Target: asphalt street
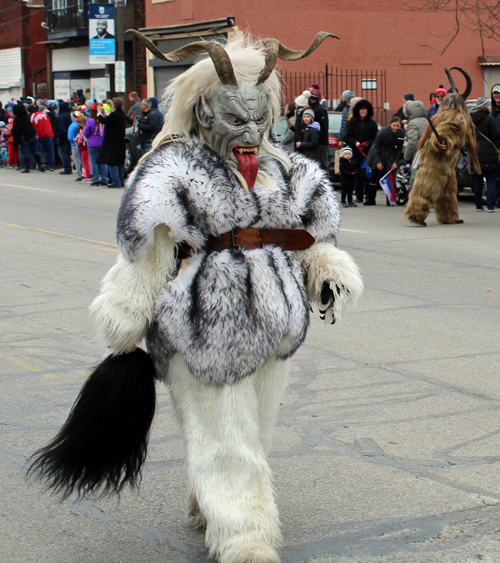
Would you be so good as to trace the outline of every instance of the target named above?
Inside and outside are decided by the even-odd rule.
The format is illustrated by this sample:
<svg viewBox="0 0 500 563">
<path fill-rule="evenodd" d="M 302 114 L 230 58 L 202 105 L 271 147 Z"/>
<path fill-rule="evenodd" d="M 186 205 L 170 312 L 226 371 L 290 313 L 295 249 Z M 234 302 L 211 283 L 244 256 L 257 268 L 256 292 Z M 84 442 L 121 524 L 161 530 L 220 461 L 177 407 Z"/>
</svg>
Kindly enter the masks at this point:
<svg viewBox="0 0 500 563">
<path fill-rule="evenodd" d="M 425 229 L 403 221 L 401 207 L 386 207 L 380 191 L 377 206 L 344 210 L 338 245 L 352 254 L 361 269 L 366 289 L 357 309 L 345 315 L 342 325 L 325 325 L 314 313 L 306 342 L 294 357 L 290 388 L 283 403 L 270 458 L 284 536 L 283 563 L 463 563 L 500 561 L 500 330 L 500 213 L 476 213 L 471 198 L 458 202 L 464 225 L 438 226 L 432 213 Z M 96 341 L 87 309 L 98 292 L 100 281 L 116 258 L 115 221 L 122 192 L 73 182 L 74 177 L 0 170 L 1 307 L 0 316 L 0 562 L 5 563 L 200 563 L 208 561 L 202 534 L 192 529 L 185 512 L 186 472 L 183 447 L 166 388 L 158 386 L 158 409 L 140 493 L 126 491 L 120 498 L 60 501 L 24 477 L 26 458 L 56 435 L 91 368 L 106 352 Z"/>
</svg>

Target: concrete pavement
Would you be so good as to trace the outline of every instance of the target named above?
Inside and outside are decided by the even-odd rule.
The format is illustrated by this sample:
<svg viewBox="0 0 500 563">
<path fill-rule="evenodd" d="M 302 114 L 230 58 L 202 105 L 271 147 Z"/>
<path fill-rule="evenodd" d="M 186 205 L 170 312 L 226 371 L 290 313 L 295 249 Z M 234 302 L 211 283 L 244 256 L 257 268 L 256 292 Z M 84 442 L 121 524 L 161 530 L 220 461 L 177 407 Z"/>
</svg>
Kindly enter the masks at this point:
<svg viewBox="0 0 500 563">
<path fill-rule="evenodd" d="M 338 244 L 351 253 L 361 268 L 367 290 L 356 311 L 346 314 L 342 325 L 326 326 L 314 314 L 306 343 L 294 357 L 291 384 L 281 410 L 271 460 L 284 537 L 283 561 L 330 563 L 491 563 L 500 561 L 500 385 L 499 376 L 500 250 L 500 213 L 476 213 L 471 199 L 459 202 L 464 225 L 437 226 L 431 213 L 426 228 L 412 226 L 402 219 L 403 207 L 386 208 L 380 191 L 377 207 L 345 209 Z M 11 563 L 85 563 L 206 562 L 203 535 L 191 528 L 184 509 L 186 472 L 183 447 L 165 388 L 158 387 L 159 405 L 140 494 L 125 492 L 121 498 L 62 502 L 44 493 L 39 485 L 24 481 L 23 469 L 27 456 L 51 439 L 63 422 L 91 366 L 106 352 L 96 342 L 86 309 L 98 291 L 100 280 L 116 258 L 115 219 L 122 191 L 90 187 L 53 172 L 24 174 L 0 169 L 1 292 L 3 305 L 0 320 L 0 561 Z"/>
</svg>

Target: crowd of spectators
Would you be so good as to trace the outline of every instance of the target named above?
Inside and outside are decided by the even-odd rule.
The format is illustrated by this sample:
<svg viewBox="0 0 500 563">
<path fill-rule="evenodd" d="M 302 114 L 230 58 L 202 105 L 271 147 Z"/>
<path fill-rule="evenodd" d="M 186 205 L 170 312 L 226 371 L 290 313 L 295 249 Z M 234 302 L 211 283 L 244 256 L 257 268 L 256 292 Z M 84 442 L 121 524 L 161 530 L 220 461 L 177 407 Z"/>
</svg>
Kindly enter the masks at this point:
<svg viewBox="0 0 500 563">
<path fill-rule="evenodd" d="M 0 101 L 0 167 L 18 169 L 22 174 L 35 170 L 42 172 L 59 170 L 62 175 L 76 175 L 75 181 L 88 183 L 92 186 L 123 187 L 125 178 L 125 145 L 126 129 L 130 127 L 130 134 L 136 138 L 143 155 L 151 149 L 153 139 L 159 132 L 163 124 L 163 116 L 158 107 L 158 98 L 141 99 L 136 91 L 128 94 L 129 108 L 127 115 L 123 110 L 123 102 L 121 98 L 106 99 L 99 103 L 86 98 L 82 90 L 77 90 L 70 100 L 45 100 L 28 97 L 20 99 L 14 98 L 4 106 Z"/>
<path fill-rule="evenodd" d="M 413 93 L 405 93 L 402 98 L 402 105 L 391 118 L 389 125 L 382 127 L 374 120 L 374 109 L 370 101 L 356 96 L 353 91 L 345 90 L 335 111 L 342 112 L 339 137 L 340 147 L 335 171 L 340 175 L 341 193 L 341 206 L 346 207 L 356 207 L 358 202 L 367 206 L 376 205 L 376 192 L 385 178 L 392 174 L 392 185 L 397 183 L 396 172 L 401 172 L 409 176 L 409 189 L 411 190 L 418 167 L 418 145 L 429 119 L 436 115 L 449 91 L 440 85 L 430 97 L 430 106 L 426 111 L 424 102 L 416 100 Z M 483 185 L 487 185 L 486 196 L 488 211 L 493 212 L 495 207 L 500 207 L 500 84 L 495 84 L 491 92 L 491 99 L 483 97 L 470 104 L 469 112 L 478 143 L 478 157 L 482 168 L 479 172 L 469 167 L 469 171 L 473 176 L 473 187 L 477 211 L 483 211 Z M 318 161 L 325 170 L 329 170 L 328 153 L 328 103 L 321 95 L 318 84 L 314 84 L 285 106 L 283 112 L 288 128 L 281 140 L 282 147 L 289 151 L 296 151 Z M 391 205 L 388 197 L 386 204 Z"/>
</svg>

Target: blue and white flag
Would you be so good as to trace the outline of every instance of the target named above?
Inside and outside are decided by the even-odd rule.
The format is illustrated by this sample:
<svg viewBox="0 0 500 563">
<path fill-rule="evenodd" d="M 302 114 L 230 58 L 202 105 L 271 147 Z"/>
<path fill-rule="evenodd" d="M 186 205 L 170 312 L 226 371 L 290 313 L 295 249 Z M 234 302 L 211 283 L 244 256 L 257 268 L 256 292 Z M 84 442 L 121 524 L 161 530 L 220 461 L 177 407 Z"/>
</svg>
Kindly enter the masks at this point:
<svg viewBox="0 0 500 563">
<path fill-rule="evenodd" d="M 390 171 L 380 179 L 379 182 L 380 185 L 386 194 L 389 201 L 391 205 L 396 205 L 396 193 L 394 181 L 394 176 L 392 171 Z"/>
</svg>

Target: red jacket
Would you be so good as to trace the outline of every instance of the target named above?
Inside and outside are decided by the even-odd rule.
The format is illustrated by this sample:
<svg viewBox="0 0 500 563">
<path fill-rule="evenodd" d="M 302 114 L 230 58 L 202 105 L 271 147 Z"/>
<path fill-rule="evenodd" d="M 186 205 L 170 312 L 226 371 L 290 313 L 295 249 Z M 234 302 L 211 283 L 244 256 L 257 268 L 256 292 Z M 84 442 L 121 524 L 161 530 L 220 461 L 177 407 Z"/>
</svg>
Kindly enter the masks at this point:
<svg viewBox="0 0 500 563">
<path fill-rule="evenodd" d="M 31 115 L 31 121 L 36 130 L 38 139 L 50 137 L 54 137 L 52 126 L 50 120 L 47 115 L 43 112 L 37 112 Z"/>
</svg>

